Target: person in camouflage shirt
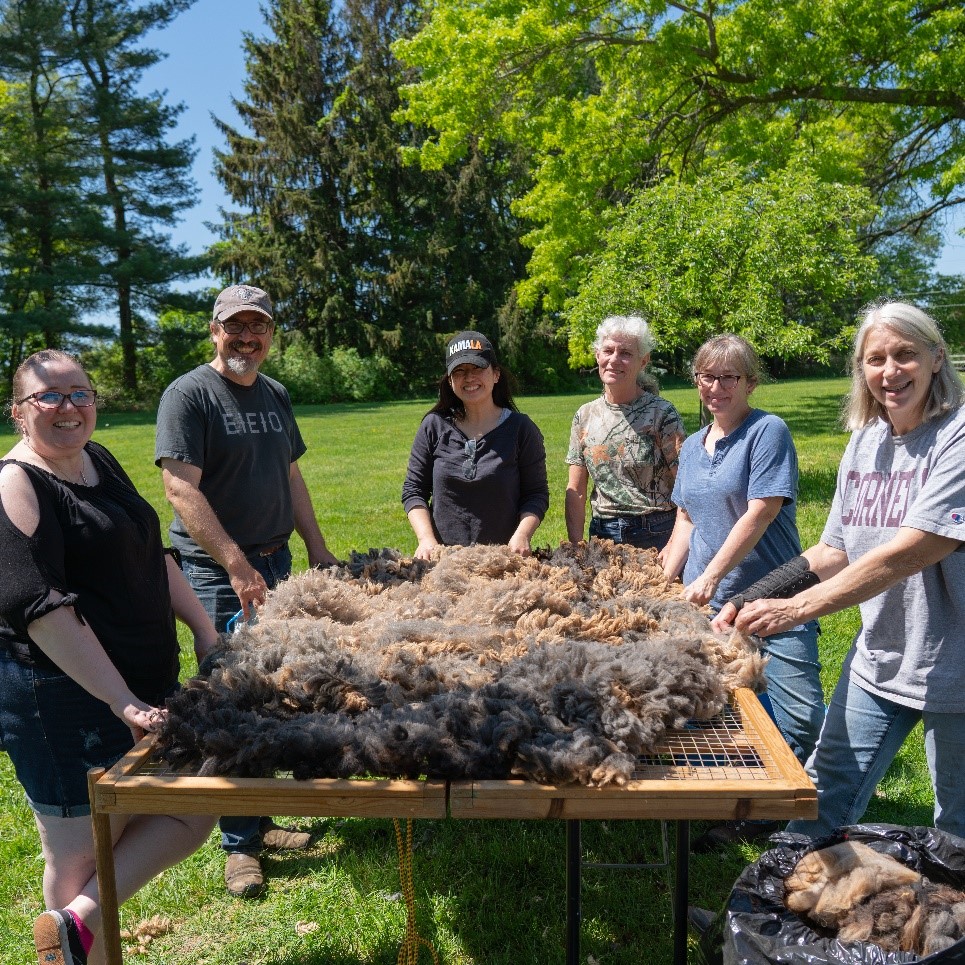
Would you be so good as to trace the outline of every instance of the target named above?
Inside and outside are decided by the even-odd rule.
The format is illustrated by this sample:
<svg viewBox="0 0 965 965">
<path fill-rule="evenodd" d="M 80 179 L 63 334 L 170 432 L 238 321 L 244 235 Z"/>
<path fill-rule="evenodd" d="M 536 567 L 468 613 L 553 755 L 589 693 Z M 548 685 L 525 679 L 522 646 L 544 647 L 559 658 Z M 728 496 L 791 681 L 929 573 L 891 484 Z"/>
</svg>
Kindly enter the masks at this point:
<svg viewBox="0 0 965 965">
<path fill-rule="evenodd" d="M 580 407 L 573 420 L 566 462 L 570 466 L 565 505 L 568 538 L 575 543 L 584 537 L 588 482 L 593 481 L 589 535 L 643 547 L 662 549 L 672 533 L 675 509 L 670 499 L 676 477 L 679 452 L 686 435 L 681 418 L 672 404 L 659 396 L 655 380 L 645 371 L 654 343 L 645 319 L 637 316 L 610 316 L 599 325 L 593 345 L 604 392 L 599 398 Z"/>
</svg>

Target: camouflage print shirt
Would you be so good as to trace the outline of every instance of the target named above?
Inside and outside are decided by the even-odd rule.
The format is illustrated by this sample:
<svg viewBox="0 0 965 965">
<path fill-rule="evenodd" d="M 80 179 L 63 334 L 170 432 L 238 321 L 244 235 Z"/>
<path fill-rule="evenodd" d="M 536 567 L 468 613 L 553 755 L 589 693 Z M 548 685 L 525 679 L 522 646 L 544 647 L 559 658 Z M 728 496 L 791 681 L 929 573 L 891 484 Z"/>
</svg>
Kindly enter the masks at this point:
<svg viewBox="0 0 965 965">
<path fill-rule="evenodd" d="M 676 476 L 680 449 L 686 434 L 681 418 L 671 402 L 645 391 L 641 397 L 626 405 L 610 404 L 603 396 L 580 407 L 573 420 L 566 464 L 584 466 L 593 481 L 591 500 L 593 516 L 601 518 L 644 514 L 674 508 L 670 500 Z"/>
</svg>

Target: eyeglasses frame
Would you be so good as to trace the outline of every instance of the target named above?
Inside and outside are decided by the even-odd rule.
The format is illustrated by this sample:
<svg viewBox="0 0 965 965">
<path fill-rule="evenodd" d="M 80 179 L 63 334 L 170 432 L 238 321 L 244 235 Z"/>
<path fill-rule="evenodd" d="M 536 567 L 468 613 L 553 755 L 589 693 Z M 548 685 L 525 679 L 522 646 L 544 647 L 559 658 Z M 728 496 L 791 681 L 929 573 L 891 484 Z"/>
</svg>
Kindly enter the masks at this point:
<svg viewBox="0 0 965 965">
<path fill-rule="evenodd" d="M 75 408 L 87 408 L 96 404 L 98 393 L 93 389 L 80 389 L 67 393 L 60 392 L 56 390 L 48 389 L 29 394 L 21 399 L 14 401 L 18 405 L 31 401 L 40 408 L 52 411 L 61 408 L 68 399 Z M 60 401 L 53 406 L 42 403 L 38 397 L 45 395 L 60 395 Z M 78 403 L 74 400 L 73 396 L 78 393 L 89 394 L 93 397 L 90 402 Z"/>
<path fill-rule="evenodd" d="M 472 480 L 476 477 L 477 465 L 476 461 L 479 445 L 475 438 L 465 440 L 464 449 L 466 457 L 462 468 L 465 480 Z"/>
<path fill-rule="evenodd" d="M 715 381 L 720 383 L 722 388 L 729 389 L 737 386 L 743 376 L 739 375 L 715 375 L 711 373 L 699 372 L 694 371 L 693 375 L 697 385 L 704 388 L 712 388 Z M 709 378 L 709 382 L 703 381 Z"/>
<path fill-rule="evenodd" d="M 239 321 L 230 319 L 217 321 L 227 335 L 240 335 L 247 329 L 252 335 L 264 335 L 272 333 L 274 328 L 274 323 L 270 320 Z M 255 331 L 251 325 L 266 326 L 263 332 Z M 229 324 L 233 326 L 240 325 L 241 327 L 236 331 L 230 331 L 227 327 Z"/>
</svg>

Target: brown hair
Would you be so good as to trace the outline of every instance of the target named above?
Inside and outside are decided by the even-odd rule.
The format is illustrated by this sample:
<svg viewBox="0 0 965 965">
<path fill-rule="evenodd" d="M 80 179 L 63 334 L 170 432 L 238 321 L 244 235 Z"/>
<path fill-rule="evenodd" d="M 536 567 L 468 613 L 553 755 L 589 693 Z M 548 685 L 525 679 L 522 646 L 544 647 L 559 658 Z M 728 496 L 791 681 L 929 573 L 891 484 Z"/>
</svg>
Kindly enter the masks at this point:
<svg viewBox="0 0 965 965">
<path fill-rule="evenodd" d="M 13 375 L 12 383 L 13 401 L 24 397 L 25 382 L 28 372 L 39 370 L 45 365 L 55 362 L 66 362 L 76 365 L 90 381 L 79 360 L 69 353 L 54 349 L 43 349 L 32 354 L 22 361 Z"/>
<path fill-rule="evenodd" d="M 755 385 L 760 382 L 762 371 L 758 355 L 751 344 L 744 338 L 734 334 L 726 333 L 711 338 L 698 349 L 694 357 L 692 367 L 692 377 L 696 383 L 696 373 L 716 364 L 730 365 L 739 370 L 741 375 L 745 378 L 748 384 Z"/>
</svg>

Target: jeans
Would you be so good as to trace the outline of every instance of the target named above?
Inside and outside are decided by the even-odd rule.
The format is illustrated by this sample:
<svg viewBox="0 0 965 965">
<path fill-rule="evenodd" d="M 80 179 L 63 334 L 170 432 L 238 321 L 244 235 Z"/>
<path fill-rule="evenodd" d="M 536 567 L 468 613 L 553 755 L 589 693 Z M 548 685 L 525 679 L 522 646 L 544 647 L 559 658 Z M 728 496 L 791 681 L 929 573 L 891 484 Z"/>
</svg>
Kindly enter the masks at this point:
<svg viewBox="0 0 965 965">
<path fill-rule="evenodd" d="M 636 516 L 629 516 L 602 518 L 595 516 L 591 519 L 588 536 L 611 540 L 615 543 L 623 543 L 642 548 L 662 549 L 668 542 L 674 526 L 676 514 L 675 509 Z"/>
<path fill-rule="evenodd" d="M 926 758 L 935 795 L 934 824 L 942 830 L 965 838 L 965 785 L 960 771 L 965 755 L 965 714 L 937 713 L 906 707 L 872 694 L 851 679 L 850 672 L 853 649 L 845 664 L 831 701 L 817 747 L 807 765 L 808 773 L 818 789 L 819 817 L 814 821 L 796 820 L 789 823 L 787 830 L 815 837 L 824 836 L 839 827 L 859 823 L 868 803 L 908 735 L 919 720 L 923 722 Z"/>
<path fill-rule="evenodd" d="M 820 665 L 817 640 L 819 630 L 816 622 L 812 621 L 791 630 L 765 638 L 763 651 L 770 657 L 764 672 L 768 695 L 778 727 L 791 749 L 802 764 L 806 763 L 814 750 L 825 716 L 824 698 L 820 677 Z"/>
<path fill-rule="evenodd" d="M 38 814 L 68 818 L 91 814 L 86 772 L 92 767 L 110 767 L 134 745 L 130 728 L 111 712 L 110 708 L 61 671 L 18 663 L 6 648 L 0 648 L 0 733 L 30 807 Z"/>
<path fill-rule="evenodd" d="M 225 632 L 227 622 L 240 610 L 240 602 L 232 587 L 226 570 L 213 561 L 186 558 L 182 560 L 184 573 L 219 633 Z M 222 836 L 222 847 L 226 852 L 259 853 L 262 848 L 260 826 L 261 818 L 257 816 L 221 817 L 219 824 Z M 250 554 L 247 560 L 263 577 L 270 590 L 291 574 L 292 558 L 287 543 L 271 555 Z"/>
</svg>

